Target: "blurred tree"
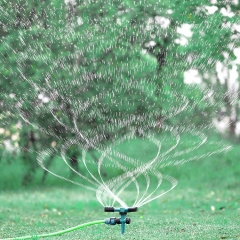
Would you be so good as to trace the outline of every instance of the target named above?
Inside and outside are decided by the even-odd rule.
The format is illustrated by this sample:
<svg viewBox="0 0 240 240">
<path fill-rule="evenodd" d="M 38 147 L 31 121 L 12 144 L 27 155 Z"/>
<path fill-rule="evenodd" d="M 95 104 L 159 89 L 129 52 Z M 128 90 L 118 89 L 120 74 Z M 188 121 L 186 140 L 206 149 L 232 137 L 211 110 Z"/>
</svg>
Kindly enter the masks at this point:
<svg viewBox="0 0 240 240">
<path fill-rule="evenodd" d="M 184 72 L 190 69 L 196 69 L 210 88 L 212 78 L 216 76 L 215 63 L 223 59 L 222 53 L 227 52 L 232 60 L 234 56 L 229 45 L 233 43 L 231 26 L 240 20 L 238 16 L 227 17 L 221 14 L 220 9 L 214 14 L 209 14 L 206 7 L 210 5 L 208 1 L 151 0 L 131 1 L 133 0 L 77 1 L 6 1 L 1 1 L 0 16 L 1 28 L 0 32 L 1 76 L 1 113 L 4 117 L 7 111 L 13 112 L 13 120 L 3 122 L 5 128 L 20 118 L 30 126 L 22 136 L 32 133 L 38 136 L 38 143 L 34 151 L 37 152 L 52 147 L 52 143 L 56 141 L 56 153 L 75 144 L 80 148 L 94 149 L 125 134 L 133 129 L 138 136 L 146 129 L 159 129 L 165 124 L 189 124 L 190 121 L 199 126 L 212 121 L 217 93 L 212 102 L 211 91 L 184 84 Z M 178 32 L 184 23 L 191 27 L 192 37 L 187 37 Z M 69 157 L 73 167 L 77 167 L 76 160 L 78 153 L 72 150 Z M 229 6 L 239 11 L 234 4 L 229 3 Z M 22 137 L 20 143 L 21 148 L 25 144 Z M 28 144 L 32 143 L 28 137 Z"/>
<path fill-rule="evenodd" d="M 218 112 L 221 112 L 221 109 L 226 108 L 229 116 L 237 116 L 237 114 L 230 114 L 231 111 L 236 112 L 239 107 L 239 96 L 237 96 L 238 90 L 230 91 L 227 86 L 229 82 L 229 75 L 223 85 L 219 77 L 219 73 L 216 66 L 219 62 L 223 62 L 227 69 L 232 67 L 232 62 L 235 58 L 234 51 L 235 48 L 240 46 L 239 38 L 239 34 L 236 30 L 237 23 L 239 26 L 239 17 L 238 13 L 240 5 L 230 1 L 217 1 L 217 4 L 202 3 L 194 8 L 195 10 L 191 13 L 184 12 L 183 22 L 191 27 L 192 35 L 191 37 L 186 37 L 183 33 L 180 39 L 187 40 L 187 44 L 178 46 L 177 53 L 179 60 L 173 63 L 174 69 L 180 68 L 185 71 L 192 69 L 197 70 L 202 82 L 200 85 L 209 90 L 208 94 L 203 95 L 196 91 L 185 92 L 185 96 L 187 96 L 191 104 L 192 103 L 196 102 L 191 100 L 193 96 L 199 98 L 199 104 L 190 113 L 188 118 L 189 120 L 199 124 L 206 122 L 212 121 L 213 118 L 218 116 Z M 232 120 L 229 125 L 229 129 L 233 136 L 235 129 L 236 125 L 236 120 Z M 215 106 L 208 105 L 209 101 L 213 103 Z M 204 95 L 206 101 L 200 101 Z M 186 120 L 187 113 L 183 118 L 185 122 Z M 210 12 L 214 10 L 214 15 Z M 181 59 L 185 59 L 185 61 L 181 61 Z M 230 97 L 231 101 L 227 101 Z M 238 73 L 239 71 L 239 64 L 238 66 Z"/>
</svg>

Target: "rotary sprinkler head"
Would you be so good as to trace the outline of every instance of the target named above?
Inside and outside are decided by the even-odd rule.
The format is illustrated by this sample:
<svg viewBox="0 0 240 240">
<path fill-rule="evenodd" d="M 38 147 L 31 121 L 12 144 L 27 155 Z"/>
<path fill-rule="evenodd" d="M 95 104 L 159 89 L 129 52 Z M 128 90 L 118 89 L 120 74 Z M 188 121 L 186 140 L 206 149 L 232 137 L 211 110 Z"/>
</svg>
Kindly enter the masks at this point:
<svg viewBox="0 0 240 240">
<path fill-rule="evenodd" d="M 119 218 L 112 217 L 105 220 L 105 224 L 113 225 L 120 224 L 121 224 L 121 233 L 124 234 L 125 232 L 125 224 L 130 224 L 131 220 L 130 218 L 126 218 L 127 213 L 130 212 L 136 212 L 138 208 L 137 207 L 123 208 L 105 207 L 104 210 L 106 212 L 119 212 L 119 213 L 121 217 Z"/>
</svg>

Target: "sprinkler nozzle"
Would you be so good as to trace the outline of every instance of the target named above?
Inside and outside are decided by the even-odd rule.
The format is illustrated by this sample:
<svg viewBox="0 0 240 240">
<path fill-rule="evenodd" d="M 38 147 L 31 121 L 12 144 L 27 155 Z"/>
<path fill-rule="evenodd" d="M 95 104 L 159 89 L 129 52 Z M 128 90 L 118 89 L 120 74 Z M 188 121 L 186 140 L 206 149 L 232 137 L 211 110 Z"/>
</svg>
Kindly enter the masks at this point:
<svg viewBox="0 0 240 240">
<path fill-rule="evenodd" d="M 126 218 L 127 213 L 130 212 L 135 212 L 139 209 L 137 207 L 123 208 L 105 207 L 104 210 L 106 212 L 120 212 L 118 213 L 122 216 L 120 218 L 116 218 L 114 217 L 108 218 L 105 220 L 105 224 L 112 225 L 121 224 L 121 231 L 123 235 L 125 232 L 125 224 L 129 224 L 131 223 L 131 219 L 130 218 Z"/>
<path fill-rule="evenodd" d="M 114 208 L 112 207 L 105 207 L 104 210 L 106 212 L 114 212 Z"/>
</svg>

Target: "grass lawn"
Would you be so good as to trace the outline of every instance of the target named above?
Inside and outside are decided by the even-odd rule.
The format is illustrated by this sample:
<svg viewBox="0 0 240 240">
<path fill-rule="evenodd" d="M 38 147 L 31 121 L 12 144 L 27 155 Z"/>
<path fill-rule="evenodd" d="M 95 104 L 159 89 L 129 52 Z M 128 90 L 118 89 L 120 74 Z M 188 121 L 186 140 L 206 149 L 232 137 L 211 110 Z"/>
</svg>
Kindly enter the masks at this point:
<svg viewBox="0 0 240 240">
<path fill-rule="evenodd" d="M 132 221 L 130 225 L 127 225 L 126 234 L 122 237 L 120 231 L 120 226 L 108 226 L 104 224 L 91 226 L 60 236 L 50 238 L 53 239 L 159 239 L 240 239 L 240 207 L 239 203 L 240 199 L 239 191 L 220 189 L 211 189 L 206 188 L 200 190 L 186 187 L 180 185 L 171 192 L 161 198 L 150 203 L 140 208 L 138 212 L 129 214 Z M 0 238 L 15 237 L 19 236 L 32 235 L 54 232 L 81 224 L 87 222 L 104 219 L 113 216 L 117 216 L 117 213 L 104 213 L 103 208 L 99 205 L 94 196 L 78 188 L 45 188 L 45 189 L 14 191 L 16 192 L 2 192 L 0 196 Z M 128 197 L 133 199 L 135 197 L 128 191 Z"/>
</svg>

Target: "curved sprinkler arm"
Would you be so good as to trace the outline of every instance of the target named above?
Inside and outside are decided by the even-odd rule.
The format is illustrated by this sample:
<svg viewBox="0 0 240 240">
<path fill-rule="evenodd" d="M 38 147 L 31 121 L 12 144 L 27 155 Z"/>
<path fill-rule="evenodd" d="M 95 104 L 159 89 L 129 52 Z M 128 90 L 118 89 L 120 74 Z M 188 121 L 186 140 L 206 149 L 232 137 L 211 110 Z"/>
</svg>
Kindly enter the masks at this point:
<svg viewBox="0 0 240 240">
<path fill-rule="evenodd" d="M 125 232 L 125 224 L 130 224 L 131 220 L 130 218 L 126 218 L 127 213 L 130 212 L 135 212 L 139 209 L 137 207 L 123 208 L 105 207 L 104 210 L 106 212 L 119 212 L 119 213 L 121 217 L 119 218 L 112 217 L 105 220 L 105 224 L 112 225 L 121 224 L 121 233 L 124 234 Z"/>
<path fill-rule="evenodd" d="M 56 232 L 52 233 L 37 235 L 27 236 L 11 238 L 0 239 L 1 240 L 20 240 L 33 239 L 35 237 L 39 238 L 43 238 L 57 236 L 73 231 L 89 226 L 99 224 L 105 223 L 105 220 L 98 220 L 100 221 L 95 221 L 86 223 L 70 228 Z"/>
</svg>

